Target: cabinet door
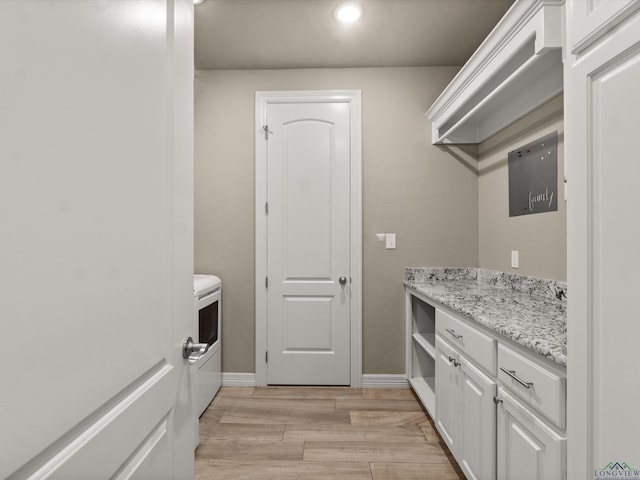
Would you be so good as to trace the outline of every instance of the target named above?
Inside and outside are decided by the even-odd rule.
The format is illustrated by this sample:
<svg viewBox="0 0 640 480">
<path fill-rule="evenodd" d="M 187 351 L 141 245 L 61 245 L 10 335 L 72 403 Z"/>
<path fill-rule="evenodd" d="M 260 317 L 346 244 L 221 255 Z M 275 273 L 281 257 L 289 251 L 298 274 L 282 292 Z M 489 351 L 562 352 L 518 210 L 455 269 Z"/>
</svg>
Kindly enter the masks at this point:
<svg viewBox="0 0 640 480">
<path fill-rule="evenodd" d="M 452 453 L 455 455 L 457 447 L 457 440 L 458 416 L 459 412 L 458 403 L 458 374 L 456 366 L 459 362 L 459 354 L 437 336 L 436 338 L 436 425 L 442 437 Z"/>
<path fill-rule="evenodd" d="M 567 0 L 567 14 L 569 42 L 572 53 L 578 53 L 600 38 L 640 7 L 640 3 L 636 0 Z"/>
<path fill-rule="evenodd" d="M 502 400 L 497 409 L 497 480 L 558 480 L 566 478 L 566 440 L 545 425 L 543 421 L 522 404 L 517 401 L 503 389 L 498 388 L 498 397 Z"/>
<path fill-rule="evenodd" d="M 496 411 L 494 400 L 496 393 L 496 382 L 482 372 L 465 358 L 461 356 L 459 372 L 459 400 L 460 412 L 459 417 L 461 424 L 459 429 L 458 450 L 458 461 L 468 480 L 495 479 L 495 460 Z"/>
</svg>

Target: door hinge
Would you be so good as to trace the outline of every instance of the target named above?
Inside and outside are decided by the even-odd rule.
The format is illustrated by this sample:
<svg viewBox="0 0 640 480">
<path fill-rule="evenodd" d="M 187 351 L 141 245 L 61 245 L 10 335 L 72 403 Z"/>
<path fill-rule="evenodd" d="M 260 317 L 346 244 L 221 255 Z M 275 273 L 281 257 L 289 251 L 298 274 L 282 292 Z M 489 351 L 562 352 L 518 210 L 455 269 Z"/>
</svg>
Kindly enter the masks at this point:
<svg viewBox="0 0 640 480">
<path fill-rule="evenodd" d="M 265 351 L 265 363 L 268 363 L 268 351 Z"/>
<path fill-rule="evenodd" d="M 268 202 L 266 202 L 265 205 L 265 215 L 268 215 L 269 211 Z"/>
<path fill-rule="evenodd" d="M 269 129 L 268 125 L 264 125 L 262 128 L 264 132 L 265 138 L 265 140 L 268 140 L 269 138 L 269 134 L 273 134 L 273 132 L 269 130 Z"/>
<path fill-rule="evenodd" d="M 265 277 L 265 288 L 268 288 L 268 277 Z"/>
</svg>

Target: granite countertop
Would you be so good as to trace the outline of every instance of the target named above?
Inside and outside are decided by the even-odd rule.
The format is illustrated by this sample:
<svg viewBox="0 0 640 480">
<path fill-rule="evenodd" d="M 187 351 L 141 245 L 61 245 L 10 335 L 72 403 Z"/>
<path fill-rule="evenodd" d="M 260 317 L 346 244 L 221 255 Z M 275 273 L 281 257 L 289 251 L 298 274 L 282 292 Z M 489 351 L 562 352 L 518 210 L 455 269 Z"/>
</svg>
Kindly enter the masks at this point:
<svg viewBox="0 0 640 480">
<path fill-rule="evenodd" d="M 561 365 L 566 367 L 567 317 L 566 301 L 567 283 L 475 268 L 405 268 L 405 286 L 471 319 Z"/>
</svg>

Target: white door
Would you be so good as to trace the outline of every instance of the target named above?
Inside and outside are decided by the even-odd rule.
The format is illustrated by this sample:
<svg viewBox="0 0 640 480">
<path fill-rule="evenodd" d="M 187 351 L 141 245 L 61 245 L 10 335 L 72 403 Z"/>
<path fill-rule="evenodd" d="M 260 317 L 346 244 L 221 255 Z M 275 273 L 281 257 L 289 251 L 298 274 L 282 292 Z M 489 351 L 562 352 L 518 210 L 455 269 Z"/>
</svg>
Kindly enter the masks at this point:
<svg viewBox="0 0 640 480">
<path fill-rule="evenodd" d="M 8 0 L 0 1 L 0 133 L 0 321 L 2 325 L 0 345 L 0 478 L 98 479 L 103 478 L 193 479 L 193 444 L 194 419 L 189 371 L 180 355 L 182 339 L 193 333 L 192 258 L 192 196 L 193 8 L 191 0 L 90 1 Z"/>
<path fill-rule="evenodd" d="M 635 207 L 640 173 L 636 142 L 640 128 L 640 96 L 637 89 L 640 81 L 640 2 L 598 1 L 602 9 L 595 10 L 594 36 L 601 30 L 596 27 L 621 21 L 625 17 L 613 11 L 628 4 L 636 11 L 595 43 L 579 57 L 568 55 L 565 64 L 565 96 L 566 152 L 568 180 L 567 225 L 567 248 L 568 282 L 572 292 L 568 298 L 568 350 L 571 356 L 567 366 L 567 429 L 571 436 L 568 446 L 569 478 L 584 478 L 610 464 L 625 463 L 637 469 L 640 465 L 640 450 L 638 446 L 640 387 L 638 380 L 637 340 L 640 336 L 640 326 L 632 313 L 637 307 L 638 287 L 636 272 L 640 267 L 640 255 L 636 244 L 640 233 L 640 215 Z M 588 27 L 578 1 L 574 0 L 567 19 L 569 31 Z"/>
<path fill-rule="evenodd" d="M 268 139 L 267 144 L 267 187 L 268 209 L 267 225 L 268 305 L 268 384 L 350 385 L 350 308 L 351 304 L 350 265 L 350 107 L 348 103 L 312 103 L 269 104 L 267 108 Z"/>
</svg>

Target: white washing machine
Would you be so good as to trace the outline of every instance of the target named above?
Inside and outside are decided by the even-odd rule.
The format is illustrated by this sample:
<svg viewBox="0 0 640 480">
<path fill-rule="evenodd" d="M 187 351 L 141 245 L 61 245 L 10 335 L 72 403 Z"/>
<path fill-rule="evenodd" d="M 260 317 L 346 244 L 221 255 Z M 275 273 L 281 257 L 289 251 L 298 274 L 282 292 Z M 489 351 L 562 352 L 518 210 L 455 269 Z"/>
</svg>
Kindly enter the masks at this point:
<svg viewBox="0 0 640 480">
<path fill-rule="evenodd" d="M 195 366 L 197 370 L 195 385 L 195 391 L 196 413 L 198 417 L 204 412 L 220 388 L 222 379 L 221 368 L 221 332 L 222 316 L 221 293 L 221 280 L 216 275 L 196 275 L 194 277 L 195 331 L 198 336 L 195 343 L 206 343 L 210 345 L 208 351 L 197 360 Z"/>
</svg>

